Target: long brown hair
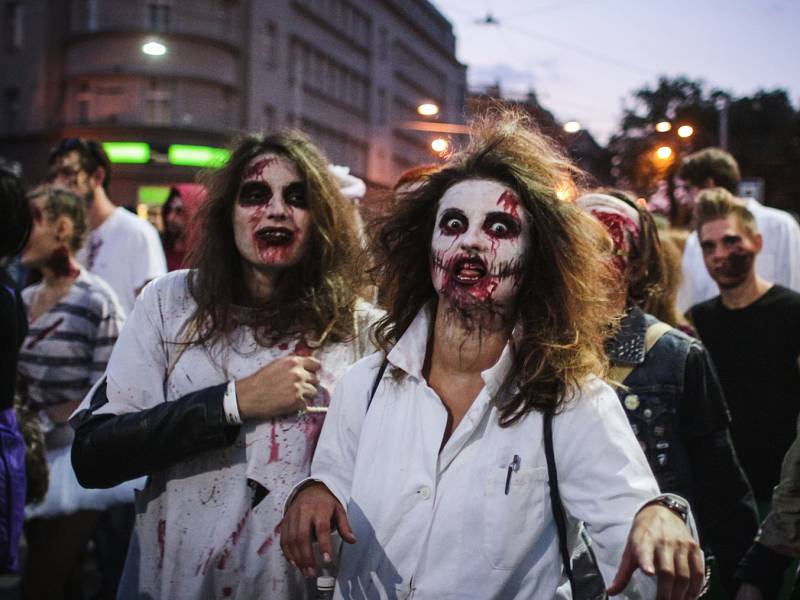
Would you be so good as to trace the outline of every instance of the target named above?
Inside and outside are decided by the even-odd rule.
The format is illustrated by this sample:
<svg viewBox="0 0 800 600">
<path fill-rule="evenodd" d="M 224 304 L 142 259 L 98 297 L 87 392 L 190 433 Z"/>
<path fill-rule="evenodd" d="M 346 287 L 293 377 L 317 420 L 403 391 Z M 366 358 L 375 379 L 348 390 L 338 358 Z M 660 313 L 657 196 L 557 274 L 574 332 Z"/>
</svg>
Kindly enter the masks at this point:
<svg viewBox="0 0 800 600">
<path fill-rule="evenodd" d="M 590 373 L 603 374 L 607 366 L 603 345 L 611 319 L 608 279 L 610 272 L 597 248 L 597 225 L 570 201 L 562 197 L 583 175 L 553 144 L 518 113 L 505 111 L 485 116 L 471 124 L 471 140 L 466 150 L 450 159 L 442 169 L 423 178 L 421 186 L 401 196 L 394 210 L 380 221 L 376 242 L 376 270 L 387 298 L 387 314 L 378 324 L 374 335 L 385 351 L 400 338 L 423 306 L 438 299 L 430 275 L 430 250 L 438 202 L 447 189 L 461 181 L 478 178 L 495 180 L 515 190 L 531 224 L 531 242 L 526 259 L 526 268 L 518 294 L 513 364 L 497 397 L 501 404 L 501 425 L 511 425 L 532 411 L 558 411 L 569 398 L 569 391 L 580 385 Z"/>
<path fill-rule="evenodd" d="M 213 342 L 228 335 L 240 324 L 253 327 L 259 342 L 265 345 L 302 332 L 335 342 L 351 338 L 354 329 L 353 312 L 363 278 L 359 239 L 345 198 L 341 195 L 321 153 L 305 135 L 293 130 L 270 135 L 250 134 L 240 139 L 224 167 L 208 175 L 204 181 L 208 189 L 208 198 L 197 215 L 198 240 L 188 260 L 194 269 L 189 276 L 190 291 L 197 304 L 194 322 L 196 333 L 193 343 Z M 232 215 L 245 167 L 256 157 L 264 153 L 274 153 L 293 161 L 305 185 L 311 220 L 308 248 L 299 263 L 281 274 L 270 297 L 265 299 L 251 297 L 244 280 L 241 258 L 234 242 Z"/>
</svg>

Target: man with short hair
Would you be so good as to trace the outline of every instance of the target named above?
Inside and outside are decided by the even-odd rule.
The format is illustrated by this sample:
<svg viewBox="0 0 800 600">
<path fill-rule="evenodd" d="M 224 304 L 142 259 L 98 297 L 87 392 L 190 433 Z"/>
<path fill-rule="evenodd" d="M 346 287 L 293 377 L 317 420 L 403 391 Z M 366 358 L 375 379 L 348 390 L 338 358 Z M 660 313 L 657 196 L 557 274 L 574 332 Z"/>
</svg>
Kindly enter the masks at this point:
<svg viewBox="0 0 800 600">
<path fill-rule="evenodd" d="M 762 506 L 770 502 L 773 487 L 778 483 L 782 459 L 794 439 L 800 399 L 800 370 L 797 365 L 800 354 L 800 294 L 764 279 L 755 272 L 755 261 L 764 244 L 753 214 L 723 188 L 712 188 L 699 194 L 696 210 L 697 232 L 708 272 L 719 287 L 719 296 L 692 307 L 690 313 L 699 334 L 712 356 L 732 415 L 731 434 L 742 465 L 752 485 L 756 499 Z"/>
<path fill-rule="evenodd" d="M 54 184 L 64 187 L 85 198 L 88 204 L 89 239 L 77 258 L 89 271 L 102 277 L 114 290 L 127 315 L 132 311 L 137 294 L 147 282 L 167 272 L 166 262 L 158 233 L 152 225 L 113 203 L 108 196 L 108 188 L 111 174 L 111 164 L 99 141 L 80 138 L 68 138 L 63 140 L 51 150 L 49 159 L 50 177 Z"/>
<path fill-rule="evenodd" d="M 800 226 L 789 213 L 762 205 L 756 199 L 738 199 L 753 215 L 758 228 L 764 236 L 764 243 L 755 265 L 757 274 L 766 280 L 800 292 Z M 739 168 L 734 156 L 719 148 L 707 148 L 687 156 L 683 161 L 677 173 L 675 195 L 682 195 L 691 206 L 695 204 L 698 193 L 704 189 L 722 187 L 735 196 L 741 177 Z M 695 304 L 710 299 L 717 294 L 717 287 L 703 265 L 703 257 L 696 231 L 687 238 L 683 258 L 683 268 L 684 280 L 678 294 L 677 304 L 680 311 L 685 311 Z"/>
</svg>

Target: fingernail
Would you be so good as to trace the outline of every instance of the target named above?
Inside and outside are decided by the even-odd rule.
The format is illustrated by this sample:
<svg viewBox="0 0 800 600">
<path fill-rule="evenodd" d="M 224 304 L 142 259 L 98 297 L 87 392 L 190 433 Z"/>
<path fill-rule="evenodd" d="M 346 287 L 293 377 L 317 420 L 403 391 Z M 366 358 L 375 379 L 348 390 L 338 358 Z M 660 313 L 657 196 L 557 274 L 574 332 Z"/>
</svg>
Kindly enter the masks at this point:
<svg viewBox="0 0 800 600">
<path fill-rule="evenodd" d="M 323 558 L 324 562 L 329 563 L 331 562 L 331 557 L 329 553 L 325 552 L 324 554 L 323 552 Z"/>
</svg>

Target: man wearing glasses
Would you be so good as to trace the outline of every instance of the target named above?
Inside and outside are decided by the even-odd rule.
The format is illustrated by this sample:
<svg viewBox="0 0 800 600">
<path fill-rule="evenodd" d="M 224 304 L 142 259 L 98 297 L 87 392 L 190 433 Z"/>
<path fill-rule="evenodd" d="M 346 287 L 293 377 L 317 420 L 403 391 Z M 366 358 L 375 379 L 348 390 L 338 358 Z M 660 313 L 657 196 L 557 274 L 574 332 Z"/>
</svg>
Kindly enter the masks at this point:
<svg viewBox="0 0 800 600">
<path fill-rule="evenodd" d="M 113 203 L 108 196 L 108 188 L 111 174 L 111 164 L 101 144 L 97 141 L 80 138 L 68 138 L 63 140 L 51 150 L 49 159 L 50 178 L 54 184 L 67 188 L 86 199 L 88 207 L 88 221 L 91 232 L 87 243 L 77 257 L 88 270 L 106 280 L 115 292 L 127 315 L 131 312 L 138 292 L 148 281 L 166 273 L 166 262 L 158 234 L 153 226 Z"/>
</svg>

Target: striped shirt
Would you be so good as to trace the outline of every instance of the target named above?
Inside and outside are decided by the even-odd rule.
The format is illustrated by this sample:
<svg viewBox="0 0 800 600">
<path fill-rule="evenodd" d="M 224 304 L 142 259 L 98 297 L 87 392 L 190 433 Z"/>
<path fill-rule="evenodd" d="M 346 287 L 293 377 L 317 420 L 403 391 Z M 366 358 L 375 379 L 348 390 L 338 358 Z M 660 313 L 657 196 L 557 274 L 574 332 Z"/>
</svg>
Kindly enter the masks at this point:
<svg viewBox="0 0 800 600">
<path fill-rule="evenodd" d="M 124 319 L 123 312 L 113 291 L 101 278 L 83 269 L 65 296 L 54 307 L 29 323 L 29 330 L 20 350 L 18 365 L 19 380 L 24 394 L 33 409 L 39 409 L 82 399 L 96 380 L 103 374 Z M 31 304 L 42 284 L 38 284 L 24 289 L 21 296 L 29 312 Z"/>
</svg>

